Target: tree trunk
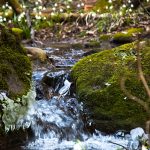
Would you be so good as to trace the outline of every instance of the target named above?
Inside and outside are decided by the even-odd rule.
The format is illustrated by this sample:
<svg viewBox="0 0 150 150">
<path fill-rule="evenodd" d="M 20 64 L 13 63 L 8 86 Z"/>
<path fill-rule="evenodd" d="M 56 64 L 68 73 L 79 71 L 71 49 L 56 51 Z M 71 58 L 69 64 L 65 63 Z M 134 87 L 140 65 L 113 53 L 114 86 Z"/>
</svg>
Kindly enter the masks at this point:
<svg viewBox="0 0 150 150">
<path fill-rule="evenodd" d="M 21 5 L 18 0 L 8 0 L 9 3 L 17 14 L 20 14 L 23 10 L 21 6 Z"/>
</svg>

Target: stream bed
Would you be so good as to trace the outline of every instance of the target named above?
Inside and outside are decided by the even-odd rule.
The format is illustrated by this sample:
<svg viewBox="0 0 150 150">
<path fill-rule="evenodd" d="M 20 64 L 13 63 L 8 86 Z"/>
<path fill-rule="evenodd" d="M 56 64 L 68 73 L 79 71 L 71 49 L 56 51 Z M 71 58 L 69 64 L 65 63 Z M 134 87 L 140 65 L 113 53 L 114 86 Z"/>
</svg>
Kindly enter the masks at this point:
<svg viewBox="0 0 150 150">
<path fill-rule="evenodd" d="M 88 52 L 80 49 L 66 48 L 47 47 L 45 49 L 47 53 L 49 58 L 53 63 L 54 68 L 50 70 L 49 67 L 43 65 L 41 70 L 41 66 L 36 68 L 33 73 L 33 79 L 36 90 L 37 96 L 35 102 L 31 105 L 25 117 L 21 119 L 16 123 L 24 128 L 31 128 L 32 134 L 28 134 L 28 137 L 24 144 L 19 147 L 20 149 L 31 150 L 118 150 L 123 149 L 136 150 L 141 149 L 139 139 L 138 141 L 138 136 L 144 136 L 144 130 L 140 128 L 133 129 L 130 133 L 126 133 L 123 131 L 118 131 L 113 135 L 107 135 L 95 129 L 93 129 L 92 124 L 93 124 L 92 119 L 88 119 L 88 112 L 85 111 L 84 104 L 77 101 L 75 93 L 72 87 L 73 83 L 71 82 L 69 73 L 72 66 Z M 92 133 L 90 130 L 92 127 Z"/>
</svg>

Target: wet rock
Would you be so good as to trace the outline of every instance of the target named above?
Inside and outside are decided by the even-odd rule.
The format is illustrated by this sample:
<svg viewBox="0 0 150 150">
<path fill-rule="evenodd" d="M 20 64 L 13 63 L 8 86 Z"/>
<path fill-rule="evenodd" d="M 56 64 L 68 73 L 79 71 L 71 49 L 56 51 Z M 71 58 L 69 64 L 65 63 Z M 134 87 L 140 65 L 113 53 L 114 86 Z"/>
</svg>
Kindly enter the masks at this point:
<svg viewBox="0 0 150 150">
<path fill-rule="evenodd" d="M 132 129 L 130 132 L 132 140 L 139 140 L 137 139 L 141 137 L 144 136 L 145 133 L 143 129 L 139 127 L 138 128 Z"/>
<path fill-rule="evenodd" d="M 60 83 L 58 82 L 64 81 L 62 80 L 65 74 L 65 71 L 61 70 L 63 71 L 48 72 L 44 75 L 43 79 L 42 79 L 44 83 L 51 87 L 53 87 L 55 90 L 56 86 Z"/>
<path fill-rule="evenodd" d="M 148 135 L 146 135 L 144 131 L 141 127 L 137 127 L 137 128 L 131 130 L 130 133 L 130 142 L 128 144 L 129 149 L 142 149 L 143 142 L 145 144 L 149 144 L 147 143 L 148 141 Z"/>
<path fill-rule="evenodd" d="M 38 82 L 38 84 L 37 82 L 35 86 L 36 88 L 36 94 L 37 92 L 36 96 L 36 100 L 45 99 L 49 100 L 50 99 L 51 99 L 54 94 L 54 89 L 46 84 L 42 82 Z"/>
<path fill-rule="evenodd" d="M 55 95 L 53 94 L 62 94 L 64 93 L 60 93 L 60 89 L 64 86 L 64 82 L 68 75 L 67 73 L 66 75 L 66 72 L 62 70 L 63 71 L 59 71 L 49 72 L 45 73 L 45 74 L 41 81 L 36 83 L 37 98 L 38 100 L 44 98 L 48 99 L 53 98 L 51 97 Z"/>
<path fill-rule="evenodd" d="M 83 58 L 85 56 L 87 56 L 98 52 L 94 49 L 95 50 L 90 50 L 82 54 Z"/>
<path fill-rule="evenodd" d="M 36 93 L 36 100 L 45 99 L 50 99 L 52 96 L 54 92 L 54 89 L 53 88 L 49 86 L 41 80 L 43 79 L 43 78 L 47 72 L 48 71 L 37 71 L 33 72 L 33 80 L 35 81 Z"/>
</svg>

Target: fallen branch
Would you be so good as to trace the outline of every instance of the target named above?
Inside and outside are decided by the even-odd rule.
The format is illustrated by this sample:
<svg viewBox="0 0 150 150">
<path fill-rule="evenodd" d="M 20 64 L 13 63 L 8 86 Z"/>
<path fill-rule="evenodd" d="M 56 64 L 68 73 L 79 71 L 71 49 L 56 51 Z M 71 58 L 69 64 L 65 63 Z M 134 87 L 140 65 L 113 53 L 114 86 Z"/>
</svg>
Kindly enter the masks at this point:
<svg viewBox="0 0 150 150">
<path fill-rule="evenodd" d="M 138 42 L 137 47 L 137 65 L 140 79 L 142 82 L 144 86 L 146 91 L 149 98 L 148 100 L 149 100 L 150 103 L 150 89 L 146 80 L 144 76 L 144 74 L 142 70 L 141 60 L 140 53 L 140 42 Z"/>
<path fill-rule="evenodd" d="M 150 111 L 147 103 L 135 96 L 130 93 L 126 88 L 125 83 L 127 79 L 126 77 L 122 77 L 121 80 L 120 85 L 122 90 L 125 94 L 125 96 L 126 94 L 128 98 L 136 102 L 142 106 L 143 106 L 143 107 L 148 114 L 150 114 Z"/>
</svg>

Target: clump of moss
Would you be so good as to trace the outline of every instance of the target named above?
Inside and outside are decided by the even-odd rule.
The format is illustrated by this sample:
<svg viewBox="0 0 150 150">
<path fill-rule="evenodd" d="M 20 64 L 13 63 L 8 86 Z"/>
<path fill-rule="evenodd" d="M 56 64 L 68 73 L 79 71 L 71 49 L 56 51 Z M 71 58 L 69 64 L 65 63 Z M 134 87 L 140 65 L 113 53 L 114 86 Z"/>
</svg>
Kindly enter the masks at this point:
<svg viewBox="0 0 150 150">
<path fill-rule="evenodd" d="M 0 90 L 5 90 L 7 91 L 10 98 L 15 98 L 20 97 L 25 94 L 27 93 L 30 88 L 31 76 L 31 64 L 29 59 L 26 55 L 25 49 L 21 46 L 20 41 L 18 37 L 11 32 L 13 31 L 3 28 L 0 32 L 0 84 L 1 82 Z"/>
<path fill-rule="evenodd" d="M 101 41 L 105 41 L 110 40 L 111 36 L 111 35 L 106 34 L 102 34 L 102 36 L 101 34 L 99 38 L 100 40 Z"/>
<path fill-rule="evenodd" d="M 12 32 L 18 36 L 19 35 L 20 36 L 23 32 L 23 30 L 19 28 L 12 28 Z"/>
<path fill-rule="evenodd" d="M 126 30 L 127 32 L 131 34 L 135 34 L 142 33 L 144 31 L 143 28 L 130 28 Z"/>
<path fill-rule="evenodd" d="M 80 101 L 83 101 L 85 105 L 89 110 L 91 112 L 91 116 L 96 124 L 96 128 L 102 131 L 107 132 L 113 132 L 119 129 L 129 130 L 135 127 L 139 126 L 144 127 L 148 116 L 142 107 L 133 101 L 127 98 L 125 94 L 122 91 L 120 87 L 120 81 L 123 76 L 125 76 L 129 79 L 126 82 L 126 87 L 131 93 L 140 98 L 145 100 L 147 99 L 147 95 L 144 88 L 137 75 L 137 68 L 136 55 L 135 57 L 136 52 L 135 47 L 136 43 L 129 43 L 131 44 L 126 44 L 111 50 L 106 50 L 86 57 L 81 60 L 73 67 L 72 72 L 72 77 L 76 84 L 76 91 Z M 150 68 L 149 64 L 150 54 L 150 45 L 142 49 L 142 65 L 145 73 L 150 74 Z"/>
<path fill-rule="evenodd" d="M 100 47 L 100 42 L 96 40 L 90 40 L 89 42 L 85 43 L 84 47 L 87 48 L 94 48 L 92 47 L 96 48 L 94 47 Z"/>
<path fill-rule="evenodd" d="M 113 35 L 113 42 L 118 43 L 126 43 L 133 42 L 134 41 L 137 34 L 139 34 L 143 32 L 143 28 L 131 28 L 122 32 L 119 32 Z"/>
</svg>

